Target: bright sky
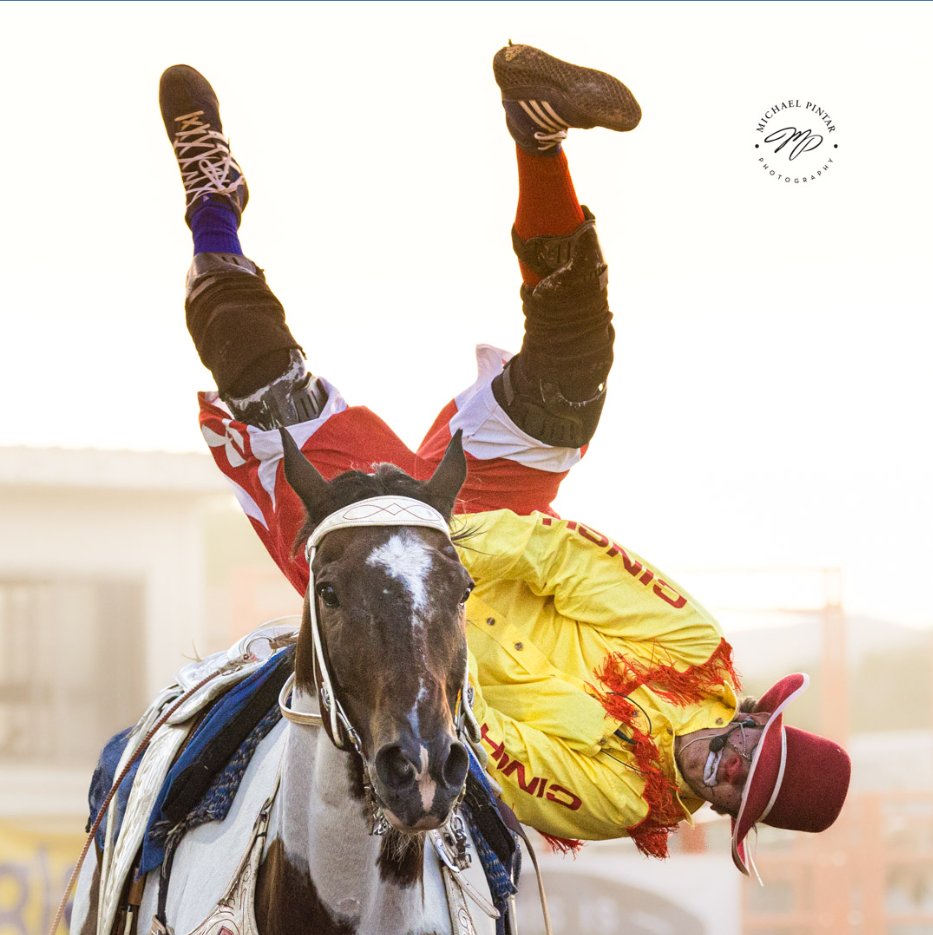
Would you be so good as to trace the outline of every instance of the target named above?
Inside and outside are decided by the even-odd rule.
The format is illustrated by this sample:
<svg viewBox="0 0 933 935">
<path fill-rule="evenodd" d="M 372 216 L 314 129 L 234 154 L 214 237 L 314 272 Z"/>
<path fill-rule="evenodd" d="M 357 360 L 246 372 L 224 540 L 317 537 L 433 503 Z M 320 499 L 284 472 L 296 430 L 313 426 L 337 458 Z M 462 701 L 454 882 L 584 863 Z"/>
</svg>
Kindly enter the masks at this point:
<svg viewBox="0 0 933 935">
<path fill-rule="evenodd" d="M 598 216 L 617 328 L 616 363 L 600 433 L 558 501 L 563 515 L 588 522 L 665 568 L 842 566 L 847 609 L 918 625 L 933 625 L 926 580 L 933 565 L 930 419 L 931 122 L 927 120 L 933 12 L 929 3 L 384 3 L 4 3 L 0 76 L 7 141 L 0 154 L 4 192 L 0 255 L 4 292 L 0 364 L 7 410 L 0 426 L 0 445 L 200 450 L 193 390 L 210 386 L 185 333 L 182 298 L 190 250 L 181 185 L 156 105 L 159 74 L 170 64 L 187 61 L 209 76 L 220 96 L 225 127 L 250 182 L 251 199 L 241 232 L 245 252 L 264 266 L 314 369 L 338 384 L 350 401 L 371 405 L 414 446 L 442 404 L 474 378 L 472 346 L 480 340 L 517 350 L 521 335 L 518 272 L 508 241 L 516 193 L 514 160 L 491 71 L 491 56 L 510 38 L 622 77 L 643 104 L 643 124 L 632 134 L 575 131 L 566 147 L 580 197 Z M 833 117 L 834 164 L 824 176 L 806 185 L 780 182 L 761 169 L 755 127 L 769 105 L 790 99 L 815 102 Z"/>
</svg>

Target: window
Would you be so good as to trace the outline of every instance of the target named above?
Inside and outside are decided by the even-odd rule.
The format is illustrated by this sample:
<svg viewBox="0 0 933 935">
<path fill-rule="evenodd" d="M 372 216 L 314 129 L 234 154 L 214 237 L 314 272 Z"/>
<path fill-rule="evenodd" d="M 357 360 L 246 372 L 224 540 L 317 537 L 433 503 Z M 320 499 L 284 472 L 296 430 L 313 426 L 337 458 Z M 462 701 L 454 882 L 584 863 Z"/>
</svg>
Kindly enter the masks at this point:
<svg viewBox="0 0 933 935">
<path fill-rule="evenodd" d="M 71 766 L 93 765 L 104 742 L 120 729 L 137 721 L 145 706 L 145 646 L 143 588 L 139 582 L 122 580 L 49 580 L 0 578 L 0 762 L 6 765 Z"/>
</svg>

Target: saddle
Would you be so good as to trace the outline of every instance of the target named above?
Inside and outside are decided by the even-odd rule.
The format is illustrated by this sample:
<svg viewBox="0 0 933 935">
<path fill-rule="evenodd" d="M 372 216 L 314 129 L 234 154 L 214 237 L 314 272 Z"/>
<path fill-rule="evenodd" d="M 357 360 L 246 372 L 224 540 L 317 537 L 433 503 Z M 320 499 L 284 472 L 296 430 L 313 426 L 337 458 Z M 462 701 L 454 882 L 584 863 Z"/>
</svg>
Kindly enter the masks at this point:
<svg viewBox="0 0 933 935">
<path fill-rule="evenodd" d="M 282 640 L 293 636 L 296 625 L 274 622 L 251 632 L 228 650 L 186 665 L 176 675 L 176 681 L 161 691 L 135 726 L 116 735 L 105 745 L 89 789 L 90 824 L 94 821 L 114 781 L 137 752 L 137 747 L 173 704 L 192 692 L 156 732 L 140 758 L 133 764 L 109 806 L 97 834 L 100 870 L 97 935 L 108 935 L 113 930 L 123 894 L 154 815 L 155 806 L 166 798 L 166 778 L 186 743 L 192 742 L 199 727 L 207 724 L 209 709 L 238 685 L 245 683 L 274 659 Z M 248 691 L 230 695 L 227 711 L 238 698 L 246 708 Z M 240 731 L 248 728 L 249 715 L 240 720 Z M 192 691 L 209 676 L 215 676 L 199 689 Z M 266 679 L 259 677 L 252 684 L 262 684 Z M 181 788 L 195 789 L 188 782 Z M 213 778 L 206 773 L 201 782 Z M 150 850 L 151 860 L 158 852 Z"/>
<path fill-rule="evenodd" d="M 105 746 L 93 777 L 89 795 L 90 827 L 114 781 L 134 752 L 136 745 L 169 706 L 206 676 L 220 668 L 229 668 L 189 698 L 154 735 L 146 751 L 124 779 L 97 834 L 101 868 L 97 935 L 110 935 L 126 902 L 124 896 L 132 877 L 141 882 L 147 872 L 160 866 L 187 830 L 226 817 L 254 750 L 281 718 L 278 695 L 294 667 L 294 645 L 278 648 L 295 631 L 292 625 L 260 627 L 227 651 L 186 666 L 178 674 L 176 683 L 162 691 L 135 727 L 117 734 Z M 517 835 L 502 818 L 491 782 L 472 751 L 462 810 L 499 916 L 496 935 L 508 935 L 508 907 L 520 874 L 520 852 Z"/>
</svg>

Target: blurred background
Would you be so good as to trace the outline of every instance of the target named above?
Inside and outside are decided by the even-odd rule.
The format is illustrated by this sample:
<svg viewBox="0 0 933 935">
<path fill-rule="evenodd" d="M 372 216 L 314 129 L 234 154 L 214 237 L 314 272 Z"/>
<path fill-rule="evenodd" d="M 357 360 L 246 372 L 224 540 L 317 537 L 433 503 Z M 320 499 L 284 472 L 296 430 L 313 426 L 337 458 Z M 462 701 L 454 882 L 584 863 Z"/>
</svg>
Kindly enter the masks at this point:
<svg viewBox="0 0 933 935">
<path fill-rule="evenodd" d="M 545 857 L 547 887 L 560 933 L 917 935 L 933 932 L 933 633 L 929 407 L 931 131 L 927 116 L 933 12 L 929 3 L 243 3 L 3 3 L 0 84 L 4 113 L 0 384 L 8 404 L 0 421 L 0 935 L 46 935 L 66 878 L 83 842 L 87 785 L 102 742 L 135 719 L 186 658 L 222 649 L 267 618 L 297 611 L 298 601 L 263 552 L 206 452 L 197 427 L 194 391 L 211 387 L 184 331 L 183 284 L 191 250 L 178 174 L 157 110 L 158 76 L 167 65 L 187 61 L 210 77 L 252 195 L 241 232 L 245 252 L 264 266 L 314 369 L 338 385 L 350 402 L 370 405 L 414 447 L 442 405 L 474 378 L 473 345 L 481 341 L 516 350 L 521 340 L 518 274 L 509 239 L 516 192 L 514 161 L 489 63 L 510 38 L 619 75 L 640 99 L 645 117 L 634 134 L 572 133 L 566 149 L 580 197 L 598 216 L 617 328 L 616 364 L 599 434 L 557 501 L 559 511 L 605 532 L 666 570 L 722 619 L 751 694 L 791 671 L 808 671 L 813 683 L 787 720 L 846 743 L 855 764 L 850 800 L 832 831 L 812 837 L 762 830 L 756 847 L 764 889 L 732 869 L 726 823 L 708 820 L 677 834 L 669 862 L 645 861 L 627 841 L 587 846 L 576 860 Z M 768 107 L 788 99 L 818 103 L 832 118 L 833 165 L 806 186 L 772 178 L 759 162 L 757 126 Z M 523 905 L 523 935 L 542 931 L 534 904 Z"/>
</svg>

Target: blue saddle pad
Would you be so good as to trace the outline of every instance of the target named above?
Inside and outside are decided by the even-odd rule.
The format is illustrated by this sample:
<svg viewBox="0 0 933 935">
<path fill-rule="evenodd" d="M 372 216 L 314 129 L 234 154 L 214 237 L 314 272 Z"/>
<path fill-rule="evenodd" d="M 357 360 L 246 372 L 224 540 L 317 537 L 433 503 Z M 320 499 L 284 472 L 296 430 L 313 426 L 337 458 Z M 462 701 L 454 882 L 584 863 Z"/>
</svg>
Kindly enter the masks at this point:
<svg viewBox="0 0 933 935">
<path fill-rule="evenodd" d="M 261 739 L 266 736 L 281 716 L 276 702 L 278 693 L 294 666 L 294 646 L 276 653 L 262 666 L 222 696 L 202 721 L 166 777 L 149 820 L 144 843 L 142 873 L 162 862 L 166 832 L 182 821 L 197 824 L 225 817 L 253 752 Z M 89 791 L 89 830 L 115 779 L 116 769 L 129 740 L 131 727 L 112 737 L 105 746 L 93 775 Z M 129 796 L 139 763 L 138 758 L 116 792 L 115 833 L 119 833 Z M 105 818 L 97 832 L 97 844 L 102 847 L 107 824 Z"/>
</svg>

